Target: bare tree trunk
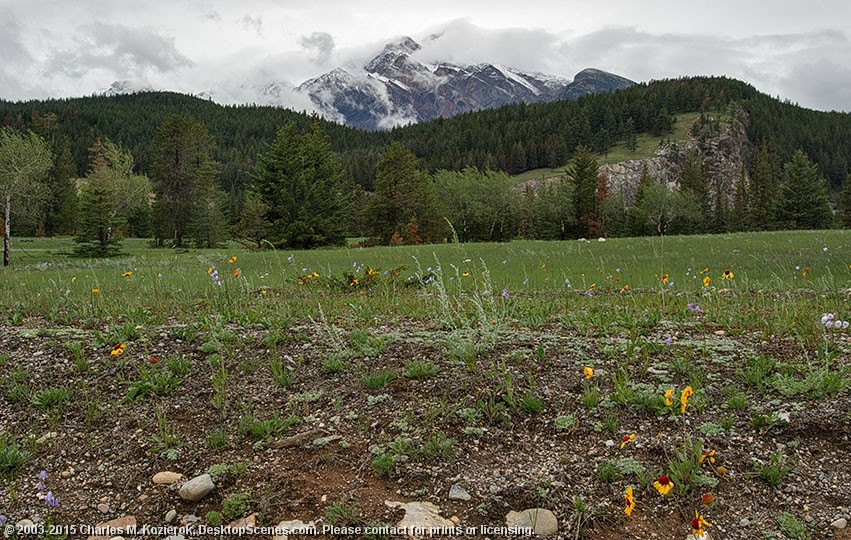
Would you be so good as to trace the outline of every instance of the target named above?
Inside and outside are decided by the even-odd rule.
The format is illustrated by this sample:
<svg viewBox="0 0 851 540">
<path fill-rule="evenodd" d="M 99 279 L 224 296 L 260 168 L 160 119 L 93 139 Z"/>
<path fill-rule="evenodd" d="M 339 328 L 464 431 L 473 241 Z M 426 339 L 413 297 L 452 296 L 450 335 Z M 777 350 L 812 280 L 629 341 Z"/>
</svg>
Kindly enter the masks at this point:
<svg viewBox="0 0 851 540">
<path fill-rule="evenodd" d="M 10 253 L 11 249 L 10 240 L 10 194 L 7 190 L 5 197 L 5 210 L 4 233 L 4 243 L 3 266 L 9 266 L 10 262 Z"/>
</svg>

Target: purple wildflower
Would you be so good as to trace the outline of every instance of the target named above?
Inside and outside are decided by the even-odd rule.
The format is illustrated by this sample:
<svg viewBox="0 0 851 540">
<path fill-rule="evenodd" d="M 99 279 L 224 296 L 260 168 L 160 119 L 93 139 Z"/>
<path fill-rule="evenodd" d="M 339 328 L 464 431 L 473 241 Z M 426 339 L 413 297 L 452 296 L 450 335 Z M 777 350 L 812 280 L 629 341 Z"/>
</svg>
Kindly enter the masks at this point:
<svg viewBox="0 0 851 540">
<path fill-rule="evenodd" d="M 504 288 L 502 292 L 502 297 L 505 299 L 509 298 L 509 292 L 507 288 Z"/>
<path fill-rule="evenodd" d="M 47 470 L 41 470 L 39 474 L 38 475 L 39 480 L 45 481 L 48 477 L 48 473 L 45 471 Z"/>
<path fill-rule="evenodd" d="M 666 344 L 670 345 L 671 343 L 672 345 L 673 341 L 672 337 L 669 336 L 664 340 Z"/>
<path fill-rule="evenodd" d="M 45 503 L 47 507 L 53 508 L 58 507 L 59 503 L 59 499 L 53 495 L 52 491 L 48 491 L 45 497 Z"/>
<path fill-rule="evenodd" d="M 37 491 L 43 491 L 45 488 L 46 486 L 40 479 L 36 487 Z"/>
</svg>

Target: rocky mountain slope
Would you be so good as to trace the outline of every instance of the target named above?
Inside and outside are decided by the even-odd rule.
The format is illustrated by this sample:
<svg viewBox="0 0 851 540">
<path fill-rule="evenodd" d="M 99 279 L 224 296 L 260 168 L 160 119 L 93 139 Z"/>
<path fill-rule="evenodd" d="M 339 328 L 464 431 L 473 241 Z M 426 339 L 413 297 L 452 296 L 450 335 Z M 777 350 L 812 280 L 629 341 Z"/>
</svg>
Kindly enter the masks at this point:
<svg viewBox="0 0 851 540">
<path fill-rule="evenodd" d="M 426 63 L 417 60 L 416 53 L 422 47 L 410 38 L 406 37 L 386 45 L 380 53 L 361 66 L 335 69 L 300 85 L 296 90 L 307 95 L 324 116 L 357 128 L 373 130 L 430 120 L 519 102 L 532 103 L 575 98 L 592 93 L 613 91 L 633 85 L 633 81 L 595 69 L 583 70 L 572 80 L 536 73 L 527 73 L 505 66 L 487 63 L 466 66 L 446 62 Z"/>
</svg>

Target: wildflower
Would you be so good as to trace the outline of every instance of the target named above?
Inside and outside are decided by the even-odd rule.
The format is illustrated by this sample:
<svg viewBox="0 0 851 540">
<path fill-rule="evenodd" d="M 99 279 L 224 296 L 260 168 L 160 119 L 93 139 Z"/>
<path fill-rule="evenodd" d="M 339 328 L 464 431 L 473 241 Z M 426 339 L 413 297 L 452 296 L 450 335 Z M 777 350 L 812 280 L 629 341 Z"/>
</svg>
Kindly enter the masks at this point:
<svg viewBox="0 0 851 540">
<path fill-rule="evenodd" d="M 358 280 L 356 279 L 352 279 L 350 283 L 350 287 L 354 287 L 354 286 L 358 285 Z"/>
<path fill-rule="evenodd" d="M 586 296 L 591 297 L 593 296 L 593 294 L 591 290 L 586 290 L 585 293 Z"/>
<path fill-rule="evenodd" d="M 667 475 L 661 475 L 653 484 L 653 486 L 660 494 L 664 496 L 669 494 L 672 489 L 674 488 L 674 484 L 671 480 Z"/>
<path fill-rule="evenodd" d="M 507 288 L 504 288 L 502 292 L 502 298 L 506 299 L 509 298 L 509 292 Z"/>
<path fill-rule="evenodd" d="M 621 293 L 623 293 L 629 290 L 630 288 L 631 287 L 627 284 L 625 284 L 620 290 Z"/>
<path fill-rule="evenodd" d="M 825 253 L 829 251 L 828 247 L 823 247 L 823 252 L 825 252 Z"/>
<path fill-rule="evenodd" d="M 734 277 L 734 273 L 729 269 L 728 269 L 724 271 L 722 275 L 722 279 L 729 280 L 733 279 Z"/>
<path fill-rule="evenodd" d="M 802 271 L 802 276 L 804 280 L 806 280 L 808 275 L 808 274 L 812 272 L 812 269 L 809 267 L 805 267 Z"/>
<path fill-rule="evenodd" d="M 711 526 L 699 513 L 698 511 L 695 511 L 695 518 L 691 520 L 692 534 L 699 538 L 703 537 L 705 535 L 704 526 L 708 528 Z"/>
<path fill-rule="evenodd" d="M 59 503 L 59 499 L 53 495 L 52 491 L 48 491 L 45 497 L 45 503 L 47 507 L 53 508 L 58 507 Z"/>
<path fill-rule="evenodd" d="M 701 463 L 708 459 L 711 464 L 715 464 L 715 456 L 714 458 L 716 451 L 714 450 L 706 450 L 708 451 L 703 451 L 699 461 Z"/>
<path fill-rule="evenodd" d="M 673 343 L 673 338 L 669 336 L 664 340 L 666 344 L 670 345 L 671 344 Z"/>
<path fill-rule="evenodd" d="M 708 273 L 709 271 L 708 267 L 704 267 L 699 273 L 702 275 Z"/>
<path fill-rule="evenodd" d="M 583 368 L 583 372 L 586 379 L 590 379 L 592 378 L 594 374 L 594 370 L 592 367 L 586 366 Z"/>
<path fill-rule="evenodd" d="M 622 450 L 626 445 L 634 440 L 635 440 L 636 436 L 635 434 L 629 434 L 631 435 L 626 435 L 622 438 L 622 442 L 620 446 Z"/>
<path fill-rule="evenodd" d="M 714 501 L 715 500 L 714 495 L 713 495 L 709 493 L 704 493 L 701 497 L 701 502 L 703 506 L 707 507 L 711 505 Z"/>
<path fill-rule="evenodd" d="M 663 284 L 668 284 L 669 280 L 669 276 L 667 273 L 663 273 L 661 276 L 660 281 Z"/>
<path fill-rule="evenodd" d="M 71 283 L 76 283 L 77 279 L 76 276 L 72 276 L 71 281 L 73 282 Z"/>
<path fill-rule="evenodd" d="M 231 264 L 235 263 L 237 261 L 237 257 L 236 256 L 232 256 L 228 259 L 228 263 Z"/>
<path fill-rule="evenodd" d="M 703 279 L 703 285 L 704 287 L 708 287 L 710 285 L 711 281 L 711 277 L 709 276 L 705 276 Z"/>
<path fill-rule="evenodd" d="M 626 488 L 623 496 L 625 501 L 626 507 L 623 512 L 628 516 L 630 516 L 636 505 L 633 493 L 633 489 L 631 486 Z"/>
<path fill-rule="evenodd" d="M 379 274 L 379 271 L 372 268 L 371 267 L 367 267 L 367 275 L 370 276 L 371 276 Z"/>
<path fill-rule="evenodd" d="M 673 406 L 673 402 L 672 398 L 674 393 L 674 389 L 669 389 L 665 391 L 664 396 L 666 406 L 670 407 Z"/>
<path fill-rule="evenodd" d="M 588 290 L 593 291 L 596 287 L 596 283 L 592 283 L 589 287 Z"/>
<path fill-rule="evenodd" d="M 507 260 L 503 260 L 502 263 L 503 265 L 507 265 L 508 261 Z"/>
<path fill-rule="evenodd" d="M 529 280 L 527 277 L 525 280 L 524 278 L 523 284 L 524 286 L 528 284 Z"/>
<path fill-rule="evenodd" d="M 162 279 L 163 277 L 164 276 L 160 273 L 157 274 L 157 279 Z"/>
<path fill-rule="evenodd" d="M 47 479 L 48 477 L 48 472 L 47 474 L 46 470 L 41 470 L 37 477 L 38 477 L 39 480 L 43 481 Z"/>
<path fill-rule="evenodd" d="M 42 491 L 45 489 L 45 485 L 43 481 L 41 480 L 40 479 L 38 483 L 36 486 L 36 490 L 38 491 Z"/>
<path fill-rule="evenodd" d="M 682 392 L 680 397 L 681 407 L 681 414 L 685 413 L 687 407 L 688 399 L 694 394 L 692 386 L 687 386 Z"/>
<path fill-rule="evenodd" d="M 91 290 L 91 294 L 96 295 L 100 294 L 100 290 L 98 288 L 94 288 L 92 289 Z"/>
<path fill-rule="evenodd" d="M 540 265 L 540 269 L 543 270 L 547 269 L 546 268 L 546 263 L 541 263 Z"/>
<path fill-rule="evenodd" d="M 157 364 L 159 361 L 160 360 L 156 357 L 153 356 L 149 358 L 149 363 L 152 364 Z"/>
<path fill-rule="evenodd" d="M 702 312 L 700 306 L 694 303 L 688 303 L 686 307 L 691 311 L 694 313 L 698 313 Z"/>
<path fill-rule="evenodd" d="M 234 278 L 238 278 L 240 274 L 240 269 L 238 268 L 233 271 L 233 276 Z"/>
<path fill-rule="evenodd" d="M 715 469 L 717 475 L 720 476 L 724 476 L 728 471 L 727 467 L 721 466 Z"/>
<path fill-rule="evenodd" d="M 215 268 L 211 266 L 211 267 L 208 268 L 208 274 L 211 275 L 212 275 L 215 270 Z"/>
<path fill-rule="evenodd" d="M 260 294 L 265 296 L 266 294 L 267 296 L 267 289 L 263 288 L 265 289 L 261 289 Z"/>
<path fill-rule="evenodd" d="M 119 343 L 121 344 L 116 344 L 113 348 L 111 352 L 111 356 L 119 356 L 125 353 L 126 345 L 125 343 Z"/>
<path fill-rule="evenodd" d="M 128 278 L 132 276 L 133 274 L 133 272 L 131 271 L 127 271 L 122 274 L 122 277 Z"/>
<path fill-rule="evenodd" d="M 468 277 L 470 276 L 470 272 L 469 272 L 466 271 L 461 274 L 462 277 Z"/>
</svg>

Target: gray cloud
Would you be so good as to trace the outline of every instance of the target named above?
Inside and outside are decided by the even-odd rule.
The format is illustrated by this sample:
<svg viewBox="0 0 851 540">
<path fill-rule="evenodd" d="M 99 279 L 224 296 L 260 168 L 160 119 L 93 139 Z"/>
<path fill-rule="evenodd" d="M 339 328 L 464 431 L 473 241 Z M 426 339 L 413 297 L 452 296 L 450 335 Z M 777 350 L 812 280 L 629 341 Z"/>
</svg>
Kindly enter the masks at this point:
<svg viewBox="0 0 851 540">
<path fill-rule="evenodd" d="M 44 71 L 48 74 L 58 72 L 74 77 L 79 77 L 92 69 L 100 69 L 113 73 L 118 77 L 138 77 L 150 70 L 165 73 L 192 66 L 193 62 L 178 51 L 172 38 L 162 36 L 152 29 L 130 27 L 118 24 L 93 23 L 80 28 L 73 49 L 53 52 L 47 60 Z"/>
<path fill-rule="evenodd" d="M 261 16 L 252 17 L 251 15 L 245 15 L 241 21 L 244 27 L 249 30 L 254 31 L 258 35 L 262 35 L 263 31 L 263 22 Z"/>
<path fill-rule="evenodd" d="M 209 10 L 211 11 L 207 12 L 200 17 L 205 20 L 216 21 L 216 22 L 221 21 L 221 15 L 215 10 Z"/>
<path fill-rule="evenodd" d="M 323 64 L 328 61 L 335 49 L 335 43 L 333 38 L 330 34 L 323 32 L 315 32 L 308 36 L 302 36 L 299 42 L 302 47 L 309 52 L 314 62 L 318 64 Z"/>
</svg>

